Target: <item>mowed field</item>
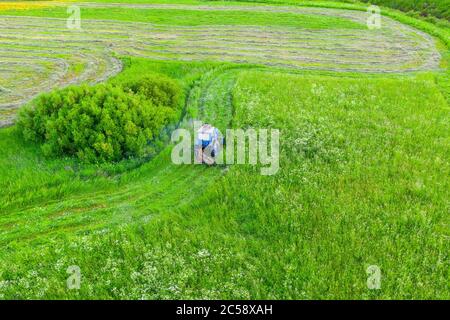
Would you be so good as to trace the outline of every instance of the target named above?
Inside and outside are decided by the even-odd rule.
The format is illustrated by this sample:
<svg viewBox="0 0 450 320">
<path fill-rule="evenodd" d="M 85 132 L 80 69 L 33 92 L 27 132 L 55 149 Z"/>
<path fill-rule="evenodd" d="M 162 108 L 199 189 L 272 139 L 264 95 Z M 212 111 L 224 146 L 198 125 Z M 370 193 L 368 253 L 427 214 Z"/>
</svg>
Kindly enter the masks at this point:
<svg viewBox="0 0 450 320">
<path fill-rule="evenodd" d="M 28 298 L 183 299 L 399 299 L 450 298 L 449 161 L 449 30 L 383 8 L 382 29 L 368 30 L 365 6 L 327 2 L 274 4 L 207 1 L 77 1 L 81 9 L 81 30 L 67 28 L 67 7 L 75 2 L 41 2 L 0 4 L 0 125 L 0 198 L 0 299 Z M 107 82 L 114 84 L 156 73 L 176 79 L 184 89 L 185 105 L 179 127 L 189 127 L 192 119 L 200 119 L 221 128 L 271 128 L 281 130 L 280 169 L 275 176 L 260 176 L 260 167 L 247 165 L 216 166 L 174 165 L 170 158 L 172 146 L 166 139 L 158 154 L 151 157 L 106 164 L 84 164 L 73 158 L 46 158 L 38 145 L 23 141 L 13 124 L 19 108 L 43 92 L 72 84 Z M 381 290 L 369 290 L 367 268 L 373 264 L 382 270 Z M 79 266 L 83 278 L 79 290 L 67 289 L 68 266 Z"/>
</svg>

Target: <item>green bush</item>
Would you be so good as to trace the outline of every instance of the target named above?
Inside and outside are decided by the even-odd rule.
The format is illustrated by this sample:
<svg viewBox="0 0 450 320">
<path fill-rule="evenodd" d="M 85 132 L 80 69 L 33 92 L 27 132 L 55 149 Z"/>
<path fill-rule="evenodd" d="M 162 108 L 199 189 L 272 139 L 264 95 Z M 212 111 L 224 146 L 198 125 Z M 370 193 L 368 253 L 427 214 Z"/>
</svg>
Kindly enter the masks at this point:
<svg viewBox="0 0 450 320">
<path fill-rule="evenodd" d="M 177 84 L 171 79 L 163 75 L 152 75 L 135 81 L 131 81 L 123 85 L 124 89 L 133 93 L 143 95 L 155 105 L 158 106 L 172 106 L 179 105 L 181 96 L 180 91 Z"/>
<path fill-rule="evenodd" d="M 153 82 L 147 91 L 147 79 L 140 87 L 137 82 L 133 85 L 139 88 L 135 93 L 121 87 L 109 85 L 85 86 L 75 86 L 40 96 L 28 106 L 22 109 L 18 118 L 18 127 L 23 136 L 27 140 L 41 143 L 43 153 L 48 156 L 60 156 L 64 155 L 75 156 L 86 162 L 96 162 L 117 161 L 125 158 L 140 157 L 146 154 L 149 143 L 156 139 L 164 127 L 175 120 L 179 114 L 177 99 L 180 95 L 181 90 L 176 83 L 165 79 L 162 85 L 158 86 Z"/>
</svg>

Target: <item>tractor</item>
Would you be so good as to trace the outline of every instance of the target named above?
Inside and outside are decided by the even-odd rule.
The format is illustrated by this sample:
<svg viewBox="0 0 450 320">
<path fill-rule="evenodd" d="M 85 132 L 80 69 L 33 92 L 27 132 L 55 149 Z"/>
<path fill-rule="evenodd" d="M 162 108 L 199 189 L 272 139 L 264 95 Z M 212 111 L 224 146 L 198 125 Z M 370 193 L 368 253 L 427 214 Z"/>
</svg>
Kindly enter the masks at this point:
<svg viewBox="0 0 450 320">
<path fill-rule="evenodd" d="M 209 165 L 214 165 L 220 152 L 222 148 L 223 142 L 223 137 L 218 129 L 209 124 L 203 124 L 197 132 L 194 146 L 195 156 L 196 163 L 201 163 Z"/>
</svg>

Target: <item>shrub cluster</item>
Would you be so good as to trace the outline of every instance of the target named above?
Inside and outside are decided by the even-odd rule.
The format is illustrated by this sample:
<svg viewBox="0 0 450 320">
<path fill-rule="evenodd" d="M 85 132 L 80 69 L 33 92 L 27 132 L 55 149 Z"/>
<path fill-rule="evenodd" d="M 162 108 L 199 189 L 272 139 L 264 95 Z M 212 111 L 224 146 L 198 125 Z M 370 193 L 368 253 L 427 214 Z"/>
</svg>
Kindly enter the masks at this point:
<svg viewBox="0 0 450 320">
<path fill-rule="evenodd" d="M 179 104 L 180 90 L 176 82 L 172 81 L 168 78 L 162 78 L 161 76 L 157 76 L 148 76 L 142 79 L 137 80 L 126 83 L 123 86 L 124 89 L 133 93 L 142 95 L 152 102 L 154 105 L 161 106 L 175 106 Z"/>
<path fill-rule="evenodd" d="M 131 157 L 140 157 L 146 154 L 148 144 L 154 140 L 165 126 L 177 119 L 180 113 L 180 104 L 181 88 L 172 79 L 157 77 L 149 77 L 139 81 L 132 82 L 121 86 L 103 85 L 91 86 L 74 86 L 39 96 L 29 105 L 21 110 L 18 119 L 18 127 L 23 136 L 27 140 L 41 143 L 44 154 L 48 156 L 60 156 L 64 155 L 75 156 L 86 162 L 96 162 L 115 161 Z"/>
<path fill-rule="evenodd" d="M 389 7 L 411 13 L 416 12 L 422 16 L 433 16 L 442 19 L 450 20 L 450 0 L 386 0 L 362 0 L 363 2 L 367 2 L 373 4 Z"/>
</svg>

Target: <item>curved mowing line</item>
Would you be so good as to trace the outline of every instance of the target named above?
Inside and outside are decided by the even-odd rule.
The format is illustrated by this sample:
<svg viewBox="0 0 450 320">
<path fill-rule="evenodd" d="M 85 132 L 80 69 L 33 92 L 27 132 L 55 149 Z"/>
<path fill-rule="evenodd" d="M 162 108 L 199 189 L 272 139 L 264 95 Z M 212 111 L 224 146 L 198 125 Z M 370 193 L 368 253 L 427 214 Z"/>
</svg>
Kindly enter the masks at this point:
<svg viewBox="0 0 450 320">
<path fill-rule="evenodd" d="M 121 63 L 115 58 L 115 54 L 166 60 L 212 60 L 256 64 L 294 69 L 323 70 L 343 72 L 396 73 L 435 70 L 439 69 L 440 55 L 431 36 L 386 17 L 382 19 L 383 26 L 381 30 L 358 29 L 302 29 L 278 26 L 234 26 L 226 25 L 174 26 L 111 20 L 82 20 L 82 30 L 71 30 L 67 28 L 65 19 L 36 17 L 2 16 L 0 23 L 0 87 L 0 126 L 12 123 L 16 109 L 40 93 L 54 88 L 82 82 L 96 83 L 105 80 L 121 70 Z M 81 7 L 100 8 L 130 8 L 146 10 L 156 9 L 218 11 L 279 12 L 344 18 L 363 25 L 367 19 L 367 13 L 358 11 L 320 8 L 248 5 L 236 6 L 204 5 L 199 6 L 178 5 L 79 3 Z M 9 65 L 22 66 L 12 71 Z M 30 78 L 32 70 L 40 71 Z M 53 3 L 58 6 L 67 6 L 63 3 Z M 1 111 L 8 109 L 8 114 Z M 73 71 L 76 64 L 77 72 Z"/>
</svg>

